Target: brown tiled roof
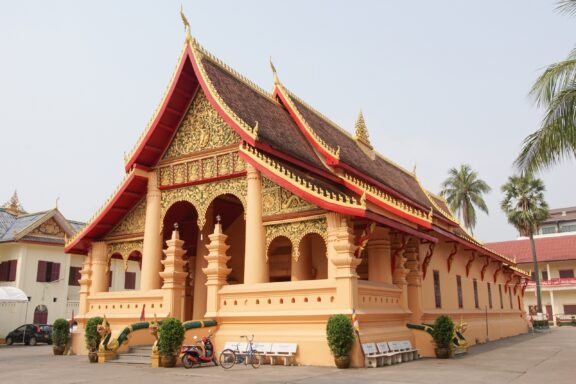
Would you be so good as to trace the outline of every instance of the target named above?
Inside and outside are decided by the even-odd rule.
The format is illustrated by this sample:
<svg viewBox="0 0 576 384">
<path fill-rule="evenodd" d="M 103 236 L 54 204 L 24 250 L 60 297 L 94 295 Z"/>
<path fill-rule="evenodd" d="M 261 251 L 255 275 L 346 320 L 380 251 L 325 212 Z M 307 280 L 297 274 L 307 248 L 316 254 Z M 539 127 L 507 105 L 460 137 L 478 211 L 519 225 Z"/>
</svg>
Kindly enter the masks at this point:
<svg viewBox="0 0 576 384">
<path fill-rule="evenodd" d="M 393 164 L 378 156 L 373 160 L 360 148 L 353 138 L 334 126 L 325 119 L 310 109 L 296 98 L 292 96 L 291 100 L 309 125 L 330 147 L 335 148 L 340 147 L 340 160 L 353 168 L 385 185 L 397 193 L 399 197 L 408 199 L 428 209 L 430 208 L 430 203 L 414 177 Z"/>
<path fill-rule="evenodd" d="M 576 207 L 569 207 L 565 208 L 549 209 L 549 216 L 542 224 L 559 222 L 570 221 L 576 220 Z"/>
<path fill-rule="evenodd" d="M 564 236 L 555 236 L 535 238 L 536 253 L 539 261 L 549 261 L 576 260 L 576 235 L 568 235 Z M 513 259 L 516 257 L 516 262 L 519 264 L 532 262 L 532 256 L 530 242 L 529 238 L 509 241 L 497 242 L 485 244 L 488 248 L 492 249 Z"/>
<path fill-rule="evenodd" d="M 316 155 L 311 145 L 301 132 L 284 107 L 270 98 L 264 96 L 244 83 L 217 64 L 208 59 L 204 58 L 202 63 L 212 83 L 224 101 L 244 122 L 253 127 L 258 121 L 258 140 L 282 152 L 292 156 L 319 169 L 326 169 Z"/>
</svg>

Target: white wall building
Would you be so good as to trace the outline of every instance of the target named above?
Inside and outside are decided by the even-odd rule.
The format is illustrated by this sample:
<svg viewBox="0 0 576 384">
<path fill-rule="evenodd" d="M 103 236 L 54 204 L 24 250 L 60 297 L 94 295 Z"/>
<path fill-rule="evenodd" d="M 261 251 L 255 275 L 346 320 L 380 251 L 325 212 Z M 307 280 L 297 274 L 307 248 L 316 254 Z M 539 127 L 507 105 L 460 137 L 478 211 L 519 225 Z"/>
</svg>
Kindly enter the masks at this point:
<svg viewBox="0 0 576 384">
<path fill-rule="evenodd" d="M 21 206 L 15 193 L 9 202 L 0 208 L 0 286 L 14 286 L 24 291 L 29 299 L 29 304 L 0 304 L 0 338 L 4 337 L 8 332 L 25 323 L 51 324 L 58 318 L 70 319 L 73 312 L 78 314 L 79 292 L 79 272 L 82 267 L 84 256 L 64 253 L 64 236 L 71 236 L 84 224 L 66 220 L 57 208 L 39 213 L 26 213 Z M 113 291 L 128 289 L 139 289 L 140 273 L 139 262 L 118 260 L 110 255 L 111 285 L 109 289 Z"/>
</svg>

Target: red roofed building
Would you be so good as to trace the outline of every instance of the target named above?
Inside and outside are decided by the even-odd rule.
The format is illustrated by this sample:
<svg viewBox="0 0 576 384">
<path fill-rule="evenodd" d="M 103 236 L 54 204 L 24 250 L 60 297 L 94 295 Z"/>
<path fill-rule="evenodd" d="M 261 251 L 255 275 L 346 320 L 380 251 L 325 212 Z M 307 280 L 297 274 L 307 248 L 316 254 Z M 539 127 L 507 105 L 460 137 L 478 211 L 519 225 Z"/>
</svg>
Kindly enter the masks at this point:
<svg viewBox="0 0 576 384">
<path fill-rule="evenodd" d="M 539 235 L 535 237 L 536 252 L 541 273 L 542 303 L 546 312 L 547 317 L 556 324 L 558 319 L 565 320 L 571 320 L 572 316 L 576 316 L 576 280 L 575 276 L 576 264 L 576 228 L 572 231 L 568 231 L 571 225 L 570 221 L 576 218 L 567 214 L 562 215 L 561 212 L 576 211 L 573 207 L 551 210 L 551 216 L 541 228 L 555 228 L 555 231 L 549 230 L 551 234 Z M 534 281 L 533 263 L 530 242 L 528 238 L 520 238 L 516 240 L 492 243 L 486 245 L 497 252 L 516 260 L 518 266 L 531 273 Z M 526 309 L 530 311 L 536 302 L 535 284 L 532 280 L 527 287 L 525 301 Z"/>
</svg>

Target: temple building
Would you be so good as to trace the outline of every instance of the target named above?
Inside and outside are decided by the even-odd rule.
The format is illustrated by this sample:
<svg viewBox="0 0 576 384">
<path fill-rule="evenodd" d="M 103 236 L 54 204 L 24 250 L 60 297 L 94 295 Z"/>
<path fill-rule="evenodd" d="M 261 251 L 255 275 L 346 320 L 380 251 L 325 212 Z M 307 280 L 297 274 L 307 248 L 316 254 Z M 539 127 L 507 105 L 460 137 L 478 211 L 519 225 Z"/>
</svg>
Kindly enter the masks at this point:
<svg viewBox="0 0 576 384">
<path fill-rule="evenodd" d="M 82 325 L 89 317 L 106 315 L 114 333 L 139 319 L 144 305 L 148 316 L 174 316 L 182 320 L 215 319 L 219 324 L 214 336 L 217 351 L 225 342 L 239 340 L 239 335 L 254 334 L 256 341 L 298 343 L 297 364 L 334 365 L 325 336 L 326 321 L 331 314 L 357 314 L 363 341 L 410 340 L 426 357 L 434 354 L 429 334 L 407 328 L 406 323 L 432 322 L 440 313 L 468 323 L 466 335 L 471 344 L 527 332 L 527 323 L 523 315 L 523 293 L 529 277 L 508 257 L 491 251 L 465 232 L 442 199 L 423 188 L 414 172 L 407 171 L 378 153 L 371 143 L 364 117 L 360 114 L 351 135 L 295 95 L 280 80 L 273 66 L 273 88 L 270 93 L 255 85 L 201 47 L 188 31 L 176 70 L 154 116 L 125 161 L 126 178 L 85 227 L 66 243 L 66 252 L 85 255 L 80 281 L 79 332 L 74 335 L 74 349 L 82 352 Z M 106 272 L 113 257 L 124 260 L 141 259 L 140 288 L 129 292 L 108 292 Z M 354 345 L 353 366 L 362 366 L 360 347 Z"/>
</svg>

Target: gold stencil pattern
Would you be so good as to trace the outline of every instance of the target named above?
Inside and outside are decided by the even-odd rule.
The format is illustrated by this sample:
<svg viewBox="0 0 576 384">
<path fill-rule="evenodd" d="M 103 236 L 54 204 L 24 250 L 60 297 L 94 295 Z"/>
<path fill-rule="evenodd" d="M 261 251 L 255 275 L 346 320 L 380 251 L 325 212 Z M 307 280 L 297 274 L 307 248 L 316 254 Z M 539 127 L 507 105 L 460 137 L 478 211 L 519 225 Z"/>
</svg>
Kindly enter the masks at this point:
<svg viewBox="0 0 576 384">
<path fill-rule="evenodd" d="M 226 146 L 240 141 L 239 135 L 231 129 L 212 107 L 203 92 L 198 92 L 194 98 L 191 105 L 182 122 L 172 142 L 165 153 L 164 159 L 177 157 L 204 150 Z"/>
<path fill-rule="evenodd" d="M 145 223 L 146 203 L 146 196 L 136 205 L 120 222 L 109 234 L 109 236 L 114 236 L 118 235 L 139 233 L 144 232 Z"/>
<path fill-rule="evenodd" d="M 198 222 L 199 228 L 203 228 L 206 221 L 206 213 L 208 208 L 214 199 L 221 195 L 228 194 L 236 196 L 242 204 L 245 211 L 246 207 L 246 200 L 247 184 L 245 176 L 236 178 L 228 179 L 212 183 L 199 184 L 186 187 L 162 191 L 161 200 L 161 214 L 162 220 L 170 207 L 175 203 L 181 201 L 185 201 L 191 203 L 196 209 L 198 213 Z"/>
<path fill-rule="evenodd" d="M 275 224 L 266 226 L 266 254 L 268 259 L 268 250 L 270 245 L 274 239 L 280 236 L 288 237 L 292 244 L 292 256 L 295 261 L 298 261 L 300 254 L 299 248 L 300 242 L 304 236 L 311 233 L 315 233 L 321 236 L 327 245 L 327 220 L 323 217 L 310 220 Z"/>
<path fill-rule="evenodd" d="M 263 176 L 263 196 L 262 200 L 263 208 L 263 214 L 268 215 L 312 210 L 318 208 L 317 206 L 297 196 L 268 179 Z"/>
</svg>

